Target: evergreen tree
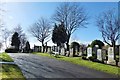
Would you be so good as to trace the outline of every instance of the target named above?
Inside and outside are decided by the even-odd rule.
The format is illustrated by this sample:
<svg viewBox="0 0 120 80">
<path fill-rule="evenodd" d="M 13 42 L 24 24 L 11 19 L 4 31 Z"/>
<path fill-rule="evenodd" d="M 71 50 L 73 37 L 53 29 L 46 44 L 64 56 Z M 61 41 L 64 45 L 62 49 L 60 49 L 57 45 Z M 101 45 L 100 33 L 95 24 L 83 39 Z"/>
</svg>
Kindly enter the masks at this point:
<svg viewBox="0 0 120 80">
<path fill-rule="evenodd" d="M 16 32 L 15 32 L 12 37 L 11 45 L 15 47 L 15 49 L 19 50 L 20 42 L 20 40 L 18 36 L 20 35 Z"/>
<path fill-rule="evenodd" d="M 28 41 L 27 40 L 25 50 L 27 53 L 30 52 L 30 45 Z"/>
<path fill-rule="evenodd" d="M 92 40 L 91 47 L 94 48 L 96 44 L 97 45 L 98 45 L 101 50 L 104 45 L 104 43 L 102 41 L 98 40 L 94 40 L 93 42 Z"/>
<path fill-rule="evenodd" d="M 52 39 L 53 43 L 57 44 L 57 46 L 61 46 L 61 44 L 65 43 L 67 40 L 67 35 L 64 25 L 64 23 L 61 23 L 61 24 L 57 26 L 56 24 L 55 24 L 52 35 Z"/>
</svg>

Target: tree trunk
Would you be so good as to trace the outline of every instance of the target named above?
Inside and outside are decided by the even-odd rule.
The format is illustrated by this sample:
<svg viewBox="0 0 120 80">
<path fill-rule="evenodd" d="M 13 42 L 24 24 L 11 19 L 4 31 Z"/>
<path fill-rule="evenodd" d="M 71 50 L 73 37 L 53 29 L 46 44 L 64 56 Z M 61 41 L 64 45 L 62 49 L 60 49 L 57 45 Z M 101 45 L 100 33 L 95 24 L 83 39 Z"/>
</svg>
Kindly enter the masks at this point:
<svg viewBox="0 0 120 80">
<path fill-rule="evenodd" d="M 66 43 L 67 51 L 69 51 L 69 43 L 70 35 L 68 35 L 68 38 Z M 66 54 L 69 56 L 71 54 Z"/>
<path fill-rule="evenodd" d="M 42 40 L 42 50 L 43 54 L 45 50 L 44 48 L 44 44 Z"/>
<path fill-rule="evenodd" d="M 115 42 L 114 40 L 112 43 L 114 55 L 114 60 L 116 60 L 116 51 L 115 48 L 116 50 Z"/>
</svg>

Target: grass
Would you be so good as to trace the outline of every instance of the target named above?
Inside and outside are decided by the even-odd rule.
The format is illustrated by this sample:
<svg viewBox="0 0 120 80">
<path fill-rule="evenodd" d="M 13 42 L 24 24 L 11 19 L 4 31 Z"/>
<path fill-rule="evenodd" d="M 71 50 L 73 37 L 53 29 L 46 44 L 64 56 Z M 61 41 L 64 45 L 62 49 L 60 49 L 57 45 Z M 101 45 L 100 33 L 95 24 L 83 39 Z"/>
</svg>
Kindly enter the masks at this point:
<svg viewBox="0 0 120 80">
<path fill-rule="evenodd" d="M 0 64 L 0 80 L 2 79 L 5 80 L 3 79 L 16 80 L 25 80 L 25 78 L 22 73 L 20 69 L 17 65 L 13 64 Z M 0 60 L 4 62 L 13 62 L 13 59 L 6 53 L 0 53 Z"/>
<path fill-rule="evenodd" d="M 117 75 L 120 75 L 120 68 L 119 68 L 115 66 L 108 65 L 95 62 L 87 61 L 89 60 L 84 60 L 80 57 L 69 57 L 63 56 L 59 56 L 59 58 L 53 57 L 55 56 L 50 56 L 50 54 L 44 53 L 32 53 L 35 54 L 42 56 L 45 56 L 59 60 L 67 61 L 72 63 L 76 64 L 90 68 L 104 72 Z M 118 73 L 118 71 L 119 71 L 119 72 Z"/>
<path fill-rule="evenodd" d="M 21 80 L 25 80 L 25 78 L 22 73 L 18 66 L 17 65 L 9 64 L 2 64 L 1 67 L 2 65 L 2 69 L 0 71 L 0 78 L 3 79 L 7 79 L 14 80 L 12 79 L 16 80 L 14 79 Z"/>
<path fill-rule="evenodd" d="M 6 53 L 0 53 L 0 61 L 9 62 L 13 62 L 13 59 Z"/>
</svg>

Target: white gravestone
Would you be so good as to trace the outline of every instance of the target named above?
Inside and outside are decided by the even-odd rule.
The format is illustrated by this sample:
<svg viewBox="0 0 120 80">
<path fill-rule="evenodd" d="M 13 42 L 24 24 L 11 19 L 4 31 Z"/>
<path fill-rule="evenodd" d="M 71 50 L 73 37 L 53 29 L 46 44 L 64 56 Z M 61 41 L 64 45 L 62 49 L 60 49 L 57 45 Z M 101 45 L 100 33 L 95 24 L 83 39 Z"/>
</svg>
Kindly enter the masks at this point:
<svg viewBox="0 0 120 80">
<path fill-rule="evenodd" d="M 102 51 L 103 50 L 99 49 L 97 51 L 97 59 L 101 61 L 102 61 L 102 53 L 101 55 Z"/>
<path fill-rule="evenodd" d="M 113 47 L 109 47 L 108 50 L 108 59 L 107 64 L 117 65 L 116 64 L 116 63 L 114 59 L 114 51 Z"/>
<path fill-rule="evenodd" d="M 105 64 L 106 63 L 107 63 L 106 59 L 107 51 L 106 49 L 102 49 L 102 58 Z"/>
<path fill-rule="evenodd" d="M 73 57 L 73 49 L 74 48 L 70 49 L 70 57 Z"/>
<path fill-rule="evenodd" d="M 65 49 L 63 48 L 61 48 L 61 55 L 65 55 Z"/>
<path fill-rule="evenodd" d="M 52 52 L 51 51 L 51 48 L 48 48 L 48 53 Z"/>
<path fill-rule="evenodd" d="M 92 48 L 90 47 L 88 48 L 87 49 L 87 58 L 91 56 L 92 56 Z"/>
</svg>

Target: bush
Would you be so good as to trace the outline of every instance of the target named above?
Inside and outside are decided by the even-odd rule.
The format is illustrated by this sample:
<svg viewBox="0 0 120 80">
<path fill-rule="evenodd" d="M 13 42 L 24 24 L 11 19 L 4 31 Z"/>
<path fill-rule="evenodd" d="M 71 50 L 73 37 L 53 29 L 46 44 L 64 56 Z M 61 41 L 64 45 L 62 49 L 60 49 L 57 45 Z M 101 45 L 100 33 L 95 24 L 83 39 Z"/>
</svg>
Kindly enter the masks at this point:
<svg viewBox="0 0 120 80">
<path fill-rule="evenodd" d="M 9 48 L 5 50 L 5 52 L 10 53 L 17 53 L 19 51 L 17 49 L 13 48 Z"/>
<path fill-rule="evenodd" d="M 87 56 L 82 56 L 83 61 L 84 60 L 89 60 L 85 57 Z"/>
<path fill-rule="evenodd" d="M 87 58 L 91 61 L 95 61 L 95 57 L 93 56 L 91 56 Z"/>
</svg>

